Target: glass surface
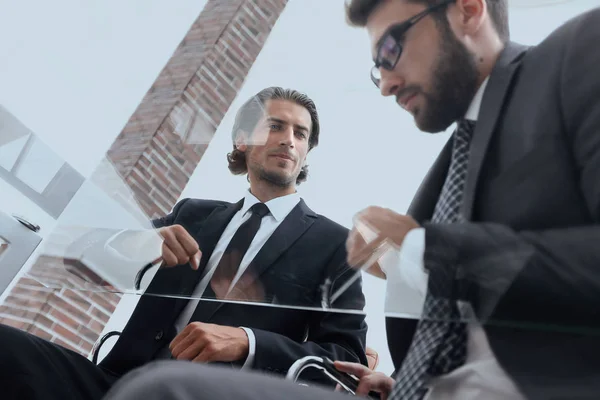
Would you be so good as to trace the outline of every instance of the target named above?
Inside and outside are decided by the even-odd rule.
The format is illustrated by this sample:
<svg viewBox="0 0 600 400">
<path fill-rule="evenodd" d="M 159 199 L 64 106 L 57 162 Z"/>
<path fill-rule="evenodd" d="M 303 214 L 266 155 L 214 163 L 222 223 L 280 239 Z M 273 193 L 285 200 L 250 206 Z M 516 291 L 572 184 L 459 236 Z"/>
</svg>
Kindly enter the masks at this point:
<svg viewBox="0 0 600 400">
<path fill-rule="evenodd" d="M 20 160 L 15 172 L 16 177 L 25 183 L 34 190 L 39 193 L 43 192 L 51 182 L 65 162 L 57 155 L 45 144 L 40 140 L 35 137 L 30 144 L 30 146 Z"/>
<path fill-rule="evenodd" d="M 0 258 L 2 255 L 7 249 L 9 245 L 9 244 L 4 238 L 0 236 Z"/>
<path fill-rule="evenodd" d="M 246 260 L 247 267 L 232 274 L 225 271 L 226 263 L 215 261 L 232 256 L 223 248 L 217 249 L 209 237 L 220 237 L 228 222 L 243 205 L 229 204 L 207 214 L 198 229 L 189 231 L 203 252 L 199 270 L 194 270 L 189 263 L 170 267 L 162 265 L 163 232 L 152 225 L 168 214 L 150 216 L 136 192 L 135 184 L 124 181 L 111 162 L 106 158 L 79 190 L 43 241 L 34 264 L 25 276 L 49 288 L 103 293 L 140 294 L 186 299 L 197 299 L 210 310 L 224 303 L 238 303 L 315 311 L 331 311 L 349 313 L 364 313 L 360 303 L 359 279 L 374 264 L 399 266 L 398 249 L 388 241 L 379 241 L 378 233 L 357 218 L 353 222 L 366 243 L 380 243 L 372 251 L 356 262 L 353 268 L 341 263 L 335 268 L 305 265 L 308 252 L 296 253 L 284 263 L 277 263 L 277 259 L 291 243 L 284 230 L 277 228 L 263 247 L 271 250 L 259 252 L 252 260 Z M 471 260 L 471 276 L 462 280 L 462 285 L 477 285 L 477 292 L 454 303 L 450 302 L 456 292 L 450 279 L 443 289 L 426 295 L 424 290 L 416 290 L 408 284 L 396 281 L 393 293 L 380 293 L 386 297 L 385 312 L 388 317 L 416 319 L 475 321 L 538 329 L 558 330 L 562 327 L 547 325 L 538 321 L 508 320 L 496 321 L 490 320 L 499 302 L 521 271 L 507 267 L 492 276 L 489 271 L 476 271 L 477 260 Z M 452 317 L 423 313 L 430 305 L 448 307 L 458 305 Z M 590 332 L 586 326 L 569 326 L 570 330 Z M 158 194 L 151 191 L 146 195 L 151 199 Z M 312 268 L 320 273 L 306 273 L 307 268 Z"/>
</svg>

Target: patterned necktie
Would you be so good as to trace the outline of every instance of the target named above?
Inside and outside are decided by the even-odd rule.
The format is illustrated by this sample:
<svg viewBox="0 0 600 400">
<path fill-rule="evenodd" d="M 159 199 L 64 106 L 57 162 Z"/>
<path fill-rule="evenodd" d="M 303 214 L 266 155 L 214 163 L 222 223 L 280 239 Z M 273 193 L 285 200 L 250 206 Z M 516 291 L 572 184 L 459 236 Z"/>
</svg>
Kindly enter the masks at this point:
<svg viewBox="0 0 600 400">
<path fill-rule="evenodd" d="M 232 238 L 225 251 L 202 297 L 209 298 L 224 299 L 237 272 L 241 262 L 248 249 L 260 227 L 263 217 L 269 214 L 269 209 L 264 203 L 256 203 L 250 209 L 252 213 L 251 217 L 242 224 L 240 226 Z"/>
<path fill-rule="evenodd" d="M 452 295 L 453 278 L 449 268 L 447 274 L 429 272 L 428 289 L 421 317 L 407 356 L 396 377 L 396 383 L 389 398 L 391 400 L 415 400 L 422 399 L 426 392 L 426 385 L 428 378 L 446 374 L 464 363 L 466 356 L 467 331 L 464 323 L 460 322 L 460 313 Z M 476 124 L 472 121 L 461 120 L 454 135 L 451 161 L 446 179 L 432 217 L 432 223 L 454 223 L 460 220 L 460 210 L 467 174 L 470 141 Z"/>
</svg>

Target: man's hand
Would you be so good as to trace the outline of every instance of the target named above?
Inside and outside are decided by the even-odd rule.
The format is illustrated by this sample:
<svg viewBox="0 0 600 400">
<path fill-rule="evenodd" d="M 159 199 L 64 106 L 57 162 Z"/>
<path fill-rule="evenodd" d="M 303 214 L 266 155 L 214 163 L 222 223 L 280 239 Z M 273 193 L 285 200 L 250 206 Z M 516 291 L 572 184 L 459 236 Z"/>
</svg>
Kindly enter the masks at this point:
<svg viewBox="0 0 600 400">
<path fill-rule="evenodd" d="M 349 235 L 346 245 L 348 256 L 348 262 L 352 267 L 357 267 L 364 263 L 368 260 L 379 250 L 380 246 L 389 243 L 393 246 L 399 248 L 410 230 L 421 227 L 412 217 L 399 214 L 389 209 L 372 206 L 356 214 L 353 228 Z M 376 261 L 367 271 L 376 276 L 385 279 L 385 275 Z"/>
<path fill-rule="evenodd" d="M 173 356 L 178 360 L 187 360 L 197 362 L 233 362 L 244 359 L 248 356 L 249 348 L 249 342 L 247 334 L 243 329 L 225 326 L 196 322 L 192 322 L 177 335 L 171 343 L 169 347 Z"/>
<path fill-rule="evenodd" d="M 380 372 L 374 372 L 362 364 L 336 361 L 333 363 L 337 370 L 353 375 L 359 379 L 359 383 L 355 394 L 358 396 L 367 396 L 371 391 L 379 393 L 382 400 L 387 400 L 395 382 L 392 378 Z"/>
<path fill-rule="evenodd" d="M 174 225 L 165 227 L 158 230 L 163 239 L 161 252 L 162 266 L 171 267 L 185 264 L 189 262 L 192 268 L 196 270 L 199 268 L 200 259 L 202 254 L 197 243 L 191 235 L 187 232 L 183 226 L 179 225 Z"/>
</svg>

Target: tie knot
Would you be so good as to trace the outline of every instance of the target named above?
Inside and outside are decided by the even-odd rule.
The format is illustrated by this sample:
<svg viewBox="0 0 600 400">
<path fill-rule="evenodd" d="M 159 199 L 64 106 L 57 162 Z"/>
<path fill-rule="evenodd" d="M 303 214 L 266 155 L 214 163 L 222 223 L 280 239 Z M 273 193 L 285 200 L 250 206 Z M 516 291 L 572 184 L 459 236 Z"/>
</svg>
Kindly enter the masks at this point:
<svg viewBox="0 0 600 400">
<path fill-rule="evenodd" d="M 255 203 L 251 208 L 253 215 L 256 215 L 262 218 L 270 213 L 269 208 L 263 203 Z"/>
</svg>

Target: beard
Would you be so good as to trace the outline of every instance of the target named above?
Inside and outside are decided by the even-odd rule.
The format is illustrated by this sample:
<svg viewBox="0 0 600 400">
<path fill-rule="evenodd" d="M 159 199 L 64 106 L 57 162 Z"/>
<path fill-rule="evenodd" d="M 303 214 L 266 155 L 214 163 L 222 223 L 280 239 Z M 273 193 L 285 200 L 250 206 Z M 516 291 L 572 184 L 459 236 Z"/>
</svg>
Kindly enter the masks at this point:
<svg viewBox="0 0 600 400">
<path fill-rule="evenodd" d="M 451 124 L 464 117 L 477 90 L 477 85 L 479 74 L 475 57 L 455 36 L 448 26 L 440 25 L 441 47 L 441 52 L 433 68 L 432 89 L 430 93 L 423 93 L 426 107 L 415 110 L 415 121 L 418 128 L 424 132 L 435 133 L 445 131 Z"/>
<path fill-rule="evenodd" d="M 271 171 L 267 170 L 261 166 L 256 165 L 252 167 L 254 176 L 272 186 L 283 189 L 287 188 L 295 184 L 296 177 L 281 172 Z"/>
</svg>

